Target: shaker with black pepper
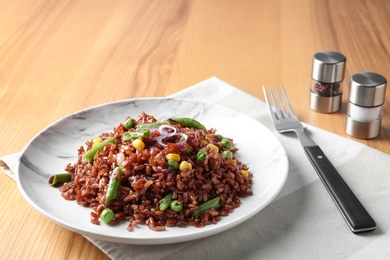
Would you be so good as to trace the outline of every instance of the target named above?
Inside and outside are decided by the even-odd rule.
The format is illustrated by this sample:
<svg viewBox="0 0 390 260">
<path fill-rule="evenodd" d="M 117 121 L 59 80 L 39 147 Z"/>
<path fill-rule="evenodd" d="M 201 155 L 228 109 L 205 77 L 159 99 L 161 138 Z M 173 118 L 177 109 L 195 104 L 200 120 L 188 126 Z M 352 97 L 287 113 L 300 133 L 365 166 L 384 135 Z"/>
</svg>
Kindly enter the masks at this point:
<svg viewBox="0 0 390 260">
<path fill-rule="evenodd" d="M 325 113 L 333 113 L 338 111 L 341 107 L 342 89 L 341 83 L 344 78 L 344 73 L 346 62 L 346 57 L 341 53 L 330 51 L 317 52 L 313 57 L 312 72 L 312 82 L 310 90 L 310 108 L 318 112 Z"/>
<path fill-rule="evenodd" d="M 382 118 L 386 86 L 387 81 L 383 76 L 376 73 L 368 72 L 360 72 L 362 73 L 357 73 L 352 76 L 350 82 L 348 107 L 347 108 L 346 133 L 357 138 L 365 139 L 369 139 L 377 137 L 380 131 Z"/>
</svg>

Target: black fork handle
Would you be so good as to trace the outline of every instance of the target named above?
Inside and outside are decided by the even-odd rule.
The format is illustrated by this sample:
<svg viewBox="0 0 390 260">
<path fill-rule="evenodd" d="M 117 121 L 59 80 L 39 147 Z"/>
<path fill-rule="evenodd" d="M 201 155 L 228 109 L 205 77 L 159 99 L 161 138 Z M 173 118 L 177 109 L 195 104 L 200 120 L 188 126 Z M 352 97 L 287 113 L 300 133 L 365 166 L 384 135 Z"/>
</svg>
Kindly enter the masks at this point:
<svg viewBox="0 0 390 260">
<path fill-rule="evenodd" d="M 375 230 L 377 226 L 375 222 L 355 195 L 341 176 L 323 152 L 319 146 L 309 146 L 304 148 L 305 152 L 327 190 L 334 201 L 345 220 L 352 231 L 352 232 L 356 233 Z"/>
</svg>

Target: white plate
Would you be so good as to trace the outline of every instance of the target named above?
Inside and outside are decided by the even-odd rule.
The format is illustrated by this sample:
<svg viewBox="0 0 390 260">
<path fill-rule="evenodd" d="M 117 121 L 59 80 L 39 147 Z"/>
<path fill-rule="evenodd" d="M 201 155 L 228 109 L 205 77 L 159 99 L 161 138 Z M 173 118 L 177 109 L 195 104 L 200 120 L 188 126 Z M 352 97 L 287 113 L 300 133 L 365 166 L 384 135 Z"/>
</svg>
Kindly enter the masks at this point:
<svg viewBox="0 0 390 260">
<path fill-rule="evenodd" d="M 207 104 L 185 99 L 165 98 L 146 98 L 114 102 L 98 106 L 75 113 L 53 124 L 39 133 L 24 149 L 18 170 L 17 179 L 18 186 L 25 199 L 38 211 L 55 222 L 73 231 L 90 237 L 113 242 L 132 244 L 166 244 L 193 240 L 216 234 L 231 228 L 239 224 L 253 216 L 271 202 L 284 186 L 288 172 L 288 160 L 284 149 L 281 144 L 271 132 L 260 123 L 247 116 L 222 106 Z M 173 227 L 161 232 L 152 231 L 145 225 L 139 225 L 131 232 L 126 231 L 127 222 L 114 227 L 103 224 L 97 225 L 90 223 L 90 215 L 91 209 L 80 206 L 74 201 L 67 201 L 62 198 L 58 189 L 50 186 L 47 181 L 51 175 L 63 172 L 66 164 L 75 162 L 77 157 L 77 149 L 87 141 L 102 132 L 110 131 L 128 116 L 138 117 L 143 111 L 161 120 L 169 117 L 180 116 L 192 117 L 203 123 L 207 128 L 216 128 L 218 133 L 234 139 L 235 146 L 239 148 L 237 155 L 238 159 L 247 164 L 254 175 L 253 182 L 253 195 L 242 199 L 242 204 L 229 215 L 220 219 L 219 223 L 199 228 L 189 226 L 185 228 Z"/>
</svg>

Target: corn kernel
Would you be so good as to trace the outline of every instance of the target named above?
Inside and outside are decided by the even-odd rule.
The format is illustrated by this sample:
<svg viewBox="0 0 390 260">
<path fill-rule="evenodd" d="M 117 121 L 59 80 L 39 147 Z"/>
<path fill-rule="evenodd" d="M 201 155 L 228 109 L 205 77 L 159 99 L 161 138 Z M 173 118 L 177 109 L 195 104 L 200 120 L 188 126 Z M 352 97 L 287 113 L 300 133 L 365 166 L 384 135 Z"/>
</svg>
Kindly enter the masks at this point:
<svg viewBox="0 0 390 260">
<path fill-rule="evenodd" d="M 177 162 L 181 161 L 180 160 L 180 155 L 176 153 L 170 153 L 166 155 L 166 159 L 169 160 L 173 160 Z"/>
<path fill-rule="evenodd" d="M 192 170 L 192 166 L 189 162 L 185 161 L 182 161 L 180 164 L 179 169 L 183 171 L 183 170 L 187 169 Z"/>
<path fill-rule="evenodd" d="M 244 170 L 240 170 L 240 172 L 243 176 L 248 177 L 249 173 L 248 171 Z"/>
<path fill-rule="evenodd" d="M 209 143 L 205 140 L 201 140 L 201 144 L 204 146 L 205 146 Z"/>
<path fill-rule="evenodd" d="M 144 149 L 145 145 L 145 143 L 140 139 L 135 139 L 132 143 L 133 147 L 137 149 L 137 150 L 141 150 Z"/>
<path fill-rule="evenodd" d="M 219 149 L 216 145 L 209 143 L 211 144 L 209 144 L 206 146 L 210 148 L 216 153 L 218 153 Z"/>
<path fill-rule="evenodd" d="M 103 141 L 101 137 L 97 137 L 93 139 L 92 142 L 92 147 L 94 147 L 99 144 Z"/>
</svg>

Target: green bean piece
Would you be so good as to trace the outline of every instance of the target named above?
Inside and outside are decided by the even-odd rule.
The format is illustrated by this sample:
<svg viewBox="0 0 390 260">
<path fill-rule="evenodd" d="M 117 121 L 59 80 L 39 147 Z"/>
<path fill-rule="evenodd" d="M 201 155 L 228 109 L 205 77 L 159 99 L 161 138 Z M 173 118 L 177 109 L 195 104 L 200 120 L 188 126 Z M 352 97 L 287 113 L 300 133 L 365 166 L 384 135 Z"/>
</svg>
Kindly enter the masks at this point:
<svg viewBox="0 0 390 260">
<path fill-rule="evenodd" d="M 221 141 L 222 147 L 226 149 L 231 149 L 233 145 L 232 144 L 230 140 L 223 138 Z"/>
<path fill-rule="evenodd" d="M 207 157 L 208 154 L 207 153 L 205 150 L 200 150 L 197 154 L 197 158 L 196 156 L 197 161 L 204 162 L 206 157 Z"/>
<path fill-rule="evenodd" d="M 220 209 L 222 205 L 220 203 L 220 197 L 216 197 L 208 201 L 201 204 L 197 210 L 192 211 L 192 215 L 196 218 L 199 218 L 201 213 L 212 208 L 216 210 Z"/>
<path fill-rule="evenodd" d="M 136 139 L 140 138 L 138 137 L 144 138 L 148 138 L 150 135 L 150 130 L 146 130 L 142 132 L 134 131 L 136 132 L 126 132 L 123 134 L 122 141 L 130 141 Z"/>
<path fill-rule="evenodd" d="M 160 207 L 159 205 L 160 210 L 165 210 L 170 207 L 171 203 L 173 199 L 173 195 L 174 194 L 170 193 L 169 194 L 164 197 L 164 198 L 159 201 Z"/>
<path fill-rule="evenodd" d="M 158 128 L 162 125 L 167 124 L 166 122 L 155 122 L 153 123 L 148 123 L 138 124 L 136 127 L 136 131 L 142 132 L 148 130 L 150 130 L 152 128 Z"/>
<path fill-rule="evenodd" d="M 180 212 L 183 208 L 183 204 L 179 203 L 178 200 L 175 200 L 171 202 L 170 207 L 173 211 L 178 212 Z"/>
<path fill-rule="evenodd" d="M 107 203 L 112 200 L 117 198 L 121 183 L 121 182 L 116 176 L 116 172 L 120 172 L 118 173 L 121 174 L 123 173 L 123 168 L 121 167 L 116 167 L 113 172 L 109 181 L 107 190 L 106 195 L 105 202 Z"/>
<path fill-rule="evenodd" d="M 71 180 L 71 173 L 60 173 L 62 174 L 57 174 L 50 177 L 49 180 L 49 184 L 54 187 L 58 187 L 62 185 L 62 184 Z"/>
<path fill-rule="evenodd" d="M 115 144 L 116 142 L 116 138 L 112 137 L 110 137 L 104 140 L 100 143 L 93 147 L 89 150 L 83 154 L 83 157 L 85 161 L 90 162 L 92 161 L 95 155 L 99 150 L 99 152 L 103 151 L 104 147 L 108 144 L 110 143 Z"/>
<path fill-rule="evenodd" d="M 128 130 L 135 127 L 136 123 L 136 122 L 133 118 L 129 118 L 125 121 L 124 126 L 127 130 Z"/>
<path fill-rule="evenodd" d="M 231 151 L 227 150 L 226 150 L 224 151 L 223 151 L 221 155 L 222 155 L 223 159 L 225 159 L 225 160 L 229 158 L 232 158 L 233 157 L 233 153 Z"/>
<path fill-rule="evenodd" d="M 111 223 L 114 219 L 115 217 L 115 213 L 110 208 L 106 208 L 101 212 L 100 217 L 100 219 L 107 224 Z"/>
<path fill-rule="evenodd" d="M 221 136 L 223 135 L 217 134 L 214 136 L 220 141 L 221 141 L 223 137 Z"/>
<path fill-rule="evenodd" d="M 175 170 L 179 168 L 179 165 L 177 161 L 173 160 L 172 161 L 171 159 L 167 161 L 167 166 L 172 169 Z"/>
<path fill-rule="evenodd" d="M 196 120 L 192 118 L 188 118 L 184 117 L 183 118 L 179 118 L 175 117 L 177 118 L 171 118 L 170 120 L 178 123 L 182 126 L 185 127 L 189 127 L 198 129 L 203 130 L 207 130 L 206 127 Z"/>
</svg>

